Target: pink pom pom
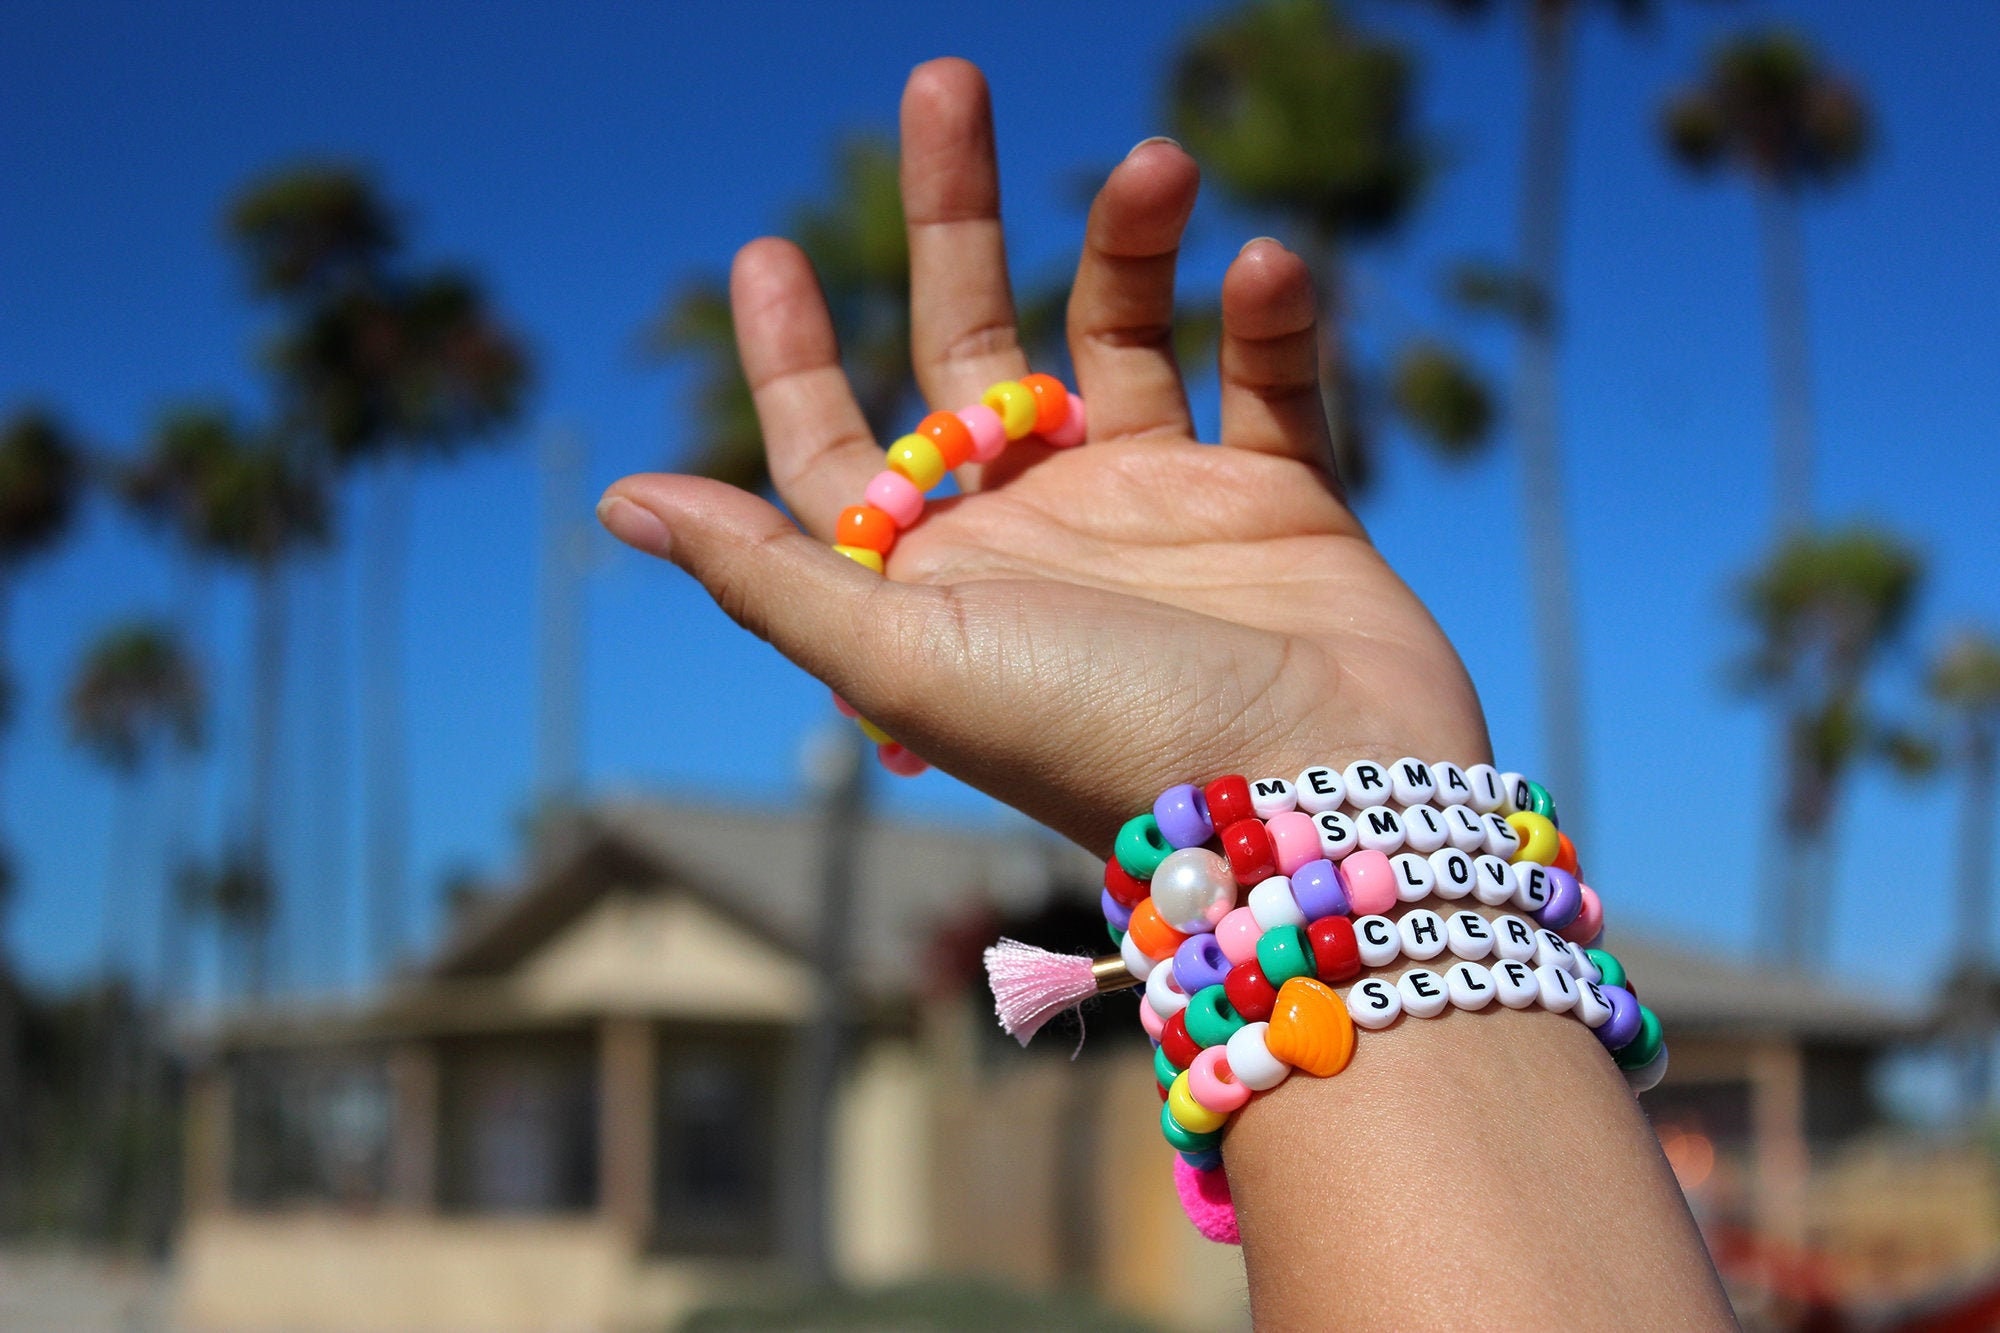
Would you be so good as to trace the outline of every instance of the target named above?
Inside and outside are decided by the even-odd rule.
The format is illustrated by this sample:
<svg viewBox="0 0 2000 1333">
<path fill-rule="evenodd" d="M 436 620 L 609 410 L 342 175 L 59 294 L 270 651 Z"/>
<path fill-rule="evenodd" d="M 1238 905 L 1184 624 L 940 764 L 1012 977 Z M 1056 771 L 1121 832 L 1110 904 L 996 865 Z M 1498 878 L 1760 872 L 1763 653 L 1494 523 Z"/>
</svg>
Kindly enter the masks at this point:
<svg viewBox="0 0 2000 1333">
<path fill-rule="evenodd" d="M 1175 1186 L 1183 1209 L 1190 1221 L 1207 1240 L 1229 1245 L 1241 1245 L 1241 1236 L 1225 1171 L 1221 1168 L 1205 1171 L 1198 1170 L 1177 1154 L 1173 1166 Z"/>
<path fill-rule="evenodd" d="M 1098 989 L 1091 956 L 1059 954 L 1004 938 L 985 951 L 984 962 L 1001 1027 L 1025 1047 L 1040 1027 L 1056 1015 L 1095 995 Z"/>
</svg>

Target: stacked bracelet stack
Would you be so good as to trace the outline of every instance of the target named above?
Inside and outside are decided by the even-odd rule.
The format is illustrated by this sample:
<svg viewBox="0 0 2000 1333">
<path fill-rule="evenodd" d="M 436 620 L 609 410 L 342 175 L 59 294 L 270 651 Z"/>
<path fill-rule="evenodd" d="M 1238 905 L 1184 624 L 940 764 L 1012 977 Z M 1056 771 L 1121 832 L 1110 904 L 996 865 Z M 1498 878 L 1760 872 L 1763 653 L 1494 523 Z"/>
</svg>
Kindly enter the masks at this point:
<svg viewBox="0 0 2000 1333">
<path fill-rule="evenodd" d="M 1003 381 L 990 386 L 976 403 L 955 411 L 933 412 L 886 450 L 885 468 L 866 485 L 863 504 L 843 508 L 836 521 L 834 550 L 880 574 L 899 534 L 913 526 L 923 515 L 927 493 L 940 484 L 946 475 L 963 464 L 992 462 L 1010 442 L 1034 435 L 1053 447 L 1068 448 L 1084 442 L 1087 420 L 1084 401 L 1051 375 L 1030 374 L 1017 381 Z M 915 776 L 928 766 L 836 697 L 836 704 L 877 746 L 881 764 L 898 775 Z"/>
</svg>

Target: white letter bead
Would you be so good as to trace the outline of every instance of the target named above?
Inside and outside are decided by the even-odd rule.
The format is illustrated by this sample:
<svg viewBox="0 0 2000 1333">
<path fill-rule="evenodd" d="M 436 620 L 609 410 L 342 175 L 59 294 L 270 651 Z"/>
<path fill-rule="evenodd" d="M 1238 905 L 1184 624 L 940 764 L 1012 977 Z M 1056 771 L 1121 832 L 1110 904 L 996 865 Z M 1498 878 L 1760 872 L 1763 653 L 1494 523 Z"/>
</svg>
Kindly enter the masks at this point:
<svg viewBox="0 0 2000 1333">
<path fill-rule="evenodd" d="M 1401 1015 L 1403 1004 L 1397 987 L 1381 978 L 1369 978 L 1353 986 L 1345 997 L 1351 1019 L 1358 1026 L 1367 1030 L 1378 1030 L 1392 1023 Z"/>
<path fill-rule="evenodd" d="M 1445 979 L 1435 972 L 1419 968 L 1404 973 L 1399 979 L 1397 985 L 1405 1011 L 1417 1018 L 1431 1018 L 1441 1013 L 1448 1003 L 1449 992 Z"/>
<path fill-rule="evenodd" d="M 1415 961 L 1428 961 L 1444 951 L 1447 943 L 1444 922 L 1436 913 L 1422 908 L 1403 916 L 1398 925 L 1403 954 Z"/>
<path fill-rule="evenodd" d="M 1261 1021 L 1244 1025 L 1228 1038 L 1224 1056 L 1235 1079 L 1254 1092 L 1266 1091 L 1283 1082 L 1290 1072 L 1290 1067 L 1269 1052 L 1265 1037 L 1269 1024 Z"/>
<path fill-rule="evenodd" d="M 1554 1013 L 1568 1012 L 1576 1006 L 1580 994 L 1575 979 L 1560 968 L 1546 966 L 1535 968 L 1534 973 L 1542 1007 Z"/>
<path fill-rule="evenodd" d="M 1572 945 L 1573 972 L 1579 979 L 1602 983 L 1603 979 L 1603 972 L 1588 955 L 1586 948 Z"/>
<path fill-rule="evenodd" d="M 1491 955 L 1495 944 L 1494 934 L 1483 917 L 1471 911 L 1461 911 L 1453 913 L 1447 924 L 1447 937 L 1450 950 L 1457 958 L 1474 961 L 1483 960 Z"/>
<path fill-rule="evenodd" d="M 1134 978 L 1149 978 L 1154 967 L 1162 960 L 1154 959 L 1142 952 L 1129 933 L 1120 942 L 1120 953 L 1128 971 Z"/>
<path fill-rule="evenodd" d="M 1446 973 L 1449 996 L 1452 1004 L 1460 1009 L 1476 1011 L 1485 1007 L 1495 998 L 1495 987 L 1489 970 L 1477 962 L 1461 961 L 1451 966 Z"/>
<path fill-rule="evenodd" d="M 1444 846 L 1448 840 L 1448 828 L 1439 812 L 1426 805 L 1415 805 L 1406 809 L 1402 815 L 1406 845 L 1414 851 L 1427 855 Z"/>
<path fill-rule="evenodd" d="M 1429 803 L 1433 798 L 1437 790 L 1433 774 L 1424 762 L 1413 757 L 1403 757 L 1390 765 L 1390 778 L 1393 797 L 1398 803 L 1407 806 Z"/>
<path fill-rule="evenodd" d="M 1483 817 L 1469 806 L 1462 804 L 1455 804 L 1446 808 L 1443 813 L 1448 839 L 1452 846 L 1467 852 L 1479 852 L 1485 850 L 1486 834 Z"/>
<path fill-rule="evenodd" d="M 1317 765 L 1303 770 L 1294 781 L 1294 795 L 1299 809 L 1309 814 L 1338 809 L 1344 802 L 1346 794 L 1345 784 L 1339 771 L 1327 766 Z"/>
<path fill-rule="evenodd" d="M 1554 965 L 1574 975 L 1578 972 L 1576 961 L 1576 951 L 1558 935 L 1545 929 L 1535 931 L 1536 950 L 1535 961 L 1537 965 Z"/>
<path fill-rule="evenodd" d="M 1526 962 L 1536 957 L 1536 943 L 1533 927 L 1521 918 L 1510 914 L 1495 918 L 1490 924 L 1496 938 L 1495 951 L 1499 957 Z"/>
<path fill-rule="evenodd" d="M 1349 764 L 1342 774 L 1349 803 L 1359 809 L 1388 799 L 1393 792 L 1386 767 L 1374 761 L 1362 760 Z"/>
<path fill-rule="evenodd" d="M 1304 926 L 1308 923 L 1296 901 L 1289 878 L 1282 875 L 1268 877 L 1251 889 L 1246 901 L 1254 920 L 1264 932 L 1286 925 Z"/>
<path fill-rule="evenodd" d="M 1528 780 L 1524 775 L 1516 772 L 1502 773 L 1500 780 L 1506 797 L 1500 810 L 1501 815 L 1510 814 L 1530 809 L 1532 804 L 1532 798 L 1527 786 Z"/>
<path fill-rule="evenodd" d="M 1433 761 L 1430 766 L 1435 783 L 1437 804 L 1446 806 L 1470 801 L 1472 794 L 1471 784 L 1464 770 L 1449 761 Z"/>
<path fill-rule="evenodd" d="M 1516 889 L 1513 899 L 1514 905 L 1522 911 L 1531 913 L 1540 911 L 1548 902 L 1550 890 L 1547 868 L 1538 863 L 1524 862 L 1512 865 L 1516 883 Z"/>
<path fill-rule="evenodd" d="M 1363 849 L 1380 851 L 1386 854 L 1400 850 L 1404 844 L 1405 836 L 1402 820 L 1394 810 L 1386 806 L 1370 806 L 1362 811 L 1355 823 L 1360 844 Z"/>
<path fill-rule="evenodd" d="M 1453 900 L 1461 898 L 1471 891 L 1475 872 L 1471 858 L 1463 851 L 1452 846 L 1435 851 L 1429 859 L 1433 874 L 1434 891 L 1438 897 Z"/>
<path fill-rule="evenodd" d="M 1163 960 L 1152 969 L 1145 986 L 1147 1003 L 1162 1020 L 1170 1018 L 1176 1013 L 1186 1008 L 1190 999 L 1174 980 L 1172 960 Z"/>
<path fill-rule="evenodd" d="M 1292 784 L 1283 778 L 1259 778 L 1250 782 L 1253 812 L 1257 818 L 1266 820 L 1295 809 L 1296 805 Z"/>
<path fill-rule="evenodd" d="M 1359 848 L 1356 826 L 1349 817 L 1339 811 L 1326 811 L 1314 815 L 1314 824 L 1318 831 L 1320 847 L 1327 859 L 1337 862 Z"/>
<path fill-rule="evenodd" d="M 1358 952 L 1362 963 L 1368 967 L 1380 967 L 1396 959 L 1400 952 L 1400 940 L 1395 923 L 1380 915 L 1369 915 L 1358 918 L 1354 921 Z"/>
<path fill-rule="evenodd" d="M 1535 1004 L 1540 994 L 1539 986 L 1531 969 L 1524 963 L 1512 960 L 1501 960 L 1491 970 L 1498 1000 L 1504 1007 L 1512 1009 L 1525 1009 Z"/>
<path fill-rule="evenodd" d="M 1489 906 L 1501 906 L 1511 902 L 1515 888 L 1515 883 L 1510 867 L 1504 859 L 1489 853 L 1478 856 L 1473 863 L 1475 872 L 1472 894 L 1480 902 Z"/>
<path fill-rule="evenodd" d="M 1430 896 L 1435 886 L 1435 875 L 1428 860 L 1414 853 L 1407 852 L 1391 857 L 1391 863 L 1396 875 L 1398 896 L 1403 902 L 1419 902 Z"/>
<path fill-rule="evenodd" d="M 1506 797 L 1506 790 L 1496 769 L 1490 765 L 1482 763 L 1472 765 L 1465 770 L 1468 781 L 1472 788 L 1472 796 L 1465 802 L 1482 815 L 1501 809 Z"/>
<path fill-rule="evenodd" d="M 1486 829 L 1486 852 L 1510 861 L 1519 850 L 1521 842 L 1519 835 L 1503 817 L 1497 814 L 1489 814 L 1485 817 Z"/>
<path fill-rule="evenodd" d="M 1578 997 L 1576 1003 L 1576 1014 L 1587 1026 L 1593 1029 L 1600 1027 L 1612 1017 L 1612 1010 L 1597 983 L 1578 982 Z"/>
</svg>

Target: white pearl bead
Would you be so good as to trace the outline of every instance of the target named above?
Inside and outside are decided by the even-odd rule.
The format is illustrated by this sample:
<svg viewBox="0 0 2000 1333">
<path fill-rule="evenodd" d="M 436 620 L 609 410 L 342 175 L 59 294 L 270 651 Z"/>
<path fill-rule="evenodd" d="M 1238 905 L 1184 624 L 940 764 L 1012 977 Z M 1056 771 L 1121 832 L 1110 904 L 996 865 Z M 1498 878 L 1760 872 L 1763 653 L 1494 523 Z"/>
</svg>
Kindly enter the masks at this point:
<svg viewBox="0 0 2000 1333">
<path fill-rule="evenodd" d="M 1354 985 L 1345 996 L 1351 1019 L 1357 1026 L 1367 1030 L 1378 1030 L 1386 1027 L 1399 1017 L 1403 1007 L 1401 997 L 1396 986 L 1381 978 L 1369 978 Z"/>
<path fill-rule="evenodd" d="M 1574 978 L 1564 970 L 1552 966 L 1536 967 L 1534 973 L 1542 1007 L 1554 1013 L 1568 1012 L 1576 1006 L 1579 996 L 1578 986 Z"/>
<path fill-rule="evenodd" d="M 1202 846 L 1174 850 L 1160 862 L 1148 886 L 1155 909 L 1166 924 L 1181 932 L 1194 933 L 1212 930 L 1236 904 L 1236 885 L 1225 857 Z"/>
<path fill-rule="evenodd" d="M 1365 967 L 1380 967 L 1396 959 L 1400 952 L 1400 939 L 1395 923 L 1380 915 L 1367 915 L 1354 920 L 1359 956 Z"/>
<path fill-rule="evenodd" d="M 1533 862 L 1520 862 L 1512 866 L 1516 882 L 1513 904 L 1522 911 L 1532 913 L 1540 911 L 1548 902 L 1551 889 L 1546 866 Z"/>
<path fill-rule="evenodd" d="M 1472 798 L 1472 787 L 1464 769 L 1448 761 L 1434 761 L 1429 765 L 1435 782 L 1436 800 L 1440 805 L 1467 802 Z"/>
<path fill-rule="evenodd" d="M 1250 782 L 1252 807 L 1257 818 L 1266 820 L 1297 808 L 1292 784 L 1283 778 L 1259 778 Z"/>
<path fill-rule="evenodd" d="M 1578 971 L 1576 950 L 1566 941 L 1551 931 L 1542 929 L 1535 932 L 1536 949 L 1535 960 L 1537 965 L 1554 965 L 1576 976 Z"/>
<path fill-rule="evenodd" d="M 1397 760 L 1389 766 L 1393 800 L 1405 806 L 1427 803 L 1433 799 L 1437 790 L 1434 777 L 1427 764 L 1416 758 L 1407 756 Z"/>
<path fill-rule="evenodd" d="M 1498 814 L 1490 814 L 1485 817 L 1486 831 L 1486 851 L 1508 861 L 1519 851 L 1521 843 L 1520 835 Z"/>
<path fill-rule="evenodd" d="M 1579 979 L 1599 982 L 1603 982 L 1603 972 L 1589 956 L 1585 948 L 1572 945 L 1572 958 L 1575 965 L 1572 970 Z"/>
<path fill-rule="evenodd" d="M 1453 804 L 1444 809 L 1443 816 L 1451 846 L 1470 853 L 1483 851 L 1486 843 L 1486 832 L 1483 817 L 1469 806 L 1462 804 Z"/>
<path fill-rule="evenodd" d="M 1636 1095 L 1649 1091 L 1663 1080 L 1668 1068 L 1668 1051 L 1664 1043 L 1657 1055 L 1645 1065 L 1635 1070 L 1624 1071 L 1629 1086 Z"/>
<path fill-rule="evenodd" d="M 1452 914 L 1447 923 L 1447 939 L 1450 950 L 1457 958 L 1473 961 L 1484 960 L 1492 954 L 1495 942 L 1494 934 L 1484 918 L 1472 911 L 1460 911 Z"/>
<path fill-rule="evenodd" d="M 1406 1012 L 1417 1018 L 1431 1018 L 1441 1013 L 1449 1001 L 1448 987 L 1444 979 L 1436 972 L 1420 968 L 1405 972 L 1399 979 L 1397 985 Z"/>
<path fill-rule="evenodd" d="M 1234 1077 L 1245 1086 L 1256 1092 L 1266 1091 L 1283 1082 L 1290 1072 L 1290 1067 L 1269 1052 L 1266 1040 L 1269 1023 L 1260 1021 L 1244 1025 L 1228 1038 L 1225 1048 L 1225 1058 Z"/>
<path fill-rule="evenodd" d="M 1357 829 L 1351 818 L 1338 811 L 1324 811 L 1313 816 L 1322 852 L 1327 859 L 1337 862 L 1359 848 Z"/>
<path fill-rule="evenodd" d="M 1402 812 L 1405 835 L 1405 845 L 1414 851 L 1427 855 L 1444 846 L 1449 839 L 1449 830 L 1439 812 L 1426 805 L 1413 805 Z"/>
<path fill-rule="evenodd" d="M 1280 875 L 1267 878 L 1252 888 L 1246 901 L 1258 926 L 1266 932 L 1286 925 L 1305 926 L 1307 919 L 1297 903 L 1288 877 Z"/>
<path fill-rule="evenodd" d="M 1484 1008 L 1494 1000 L 1496 991 L 1489 969 L 1476 962 L 1460 961 L 1451 966 L 1446 973 L 1449 998 L 1454 1006 L 1463 1010 L 1476 1011 Z"/>
<path fill-rule="evenodd" d="M 1339 771 L 1328 766 L 1316 765 L 1302 771 L 1294 781 L 1295 797 L 1299 809 L 1309 814 L 1317 814 L 1340 807 L 1345 802 L 1346 786 Z"/>
<path fill-rule="evenodd" d="M 1470 892 L 1474 882 L 1475 872 L 1472 860 L 1465 852 L 1453 847 L 1447 847 L 1432 853 L 1429 859 L 1433 874 L 1434 892 L 1441 898 L 1452 900 L 1460 899 Z"/>
<path fill-rule="evenodd" d="M 1155 959 L 1141 951 L 1128 932 L 1120 942 L 1120 954 L 1129 973 L 1136 978 L 1150 978 L 1153 969 L 1161 960 Z"/>
<path fill-rule="evenodd" d="M 1506 790 L 1496 769 L 1491 765 L 1480 763 L 1468 767 L 1465 771 L 1473 793 L 1466 803 L 1479 813 L 1486 814 L 1500 809 L 1506 798 Z"/>
<path fill-rule="evenodd" d="M 1474 860 L 1475 873 L 1472 894 L 1480 902 L 1489 906 L 1503 906 L 1511 901 L 1515 886 L 1510 867 L 1504 859 L 1490 854 L 1482 854 Z"/>
<path fill-rule="evenodd" d="M 1503 815 L 1532 809 L 1532 796 L 1528 788 L 1528 780 L 1524 775 L 1517 772 L 1508 772 L 1501 775 L 1501 781 L 1506 798 L 1500 811 Z"/>
<path fill-rule="evenodd" d="M 1406 852 L 1392 857 L 1391 862 L 1396 874 L 1398 897 L 1403 902 L 1419 902 L 1430 896 L 1436 884 L 1435 875 L 1428 860 L 1414 853 Z"/>
<path fill-rule="evenodd" d="M 1402 818 L 1392 809 L 1386 806 L 1370 806 L 1362 811 L 1356 821 L 1358 836 L 1362 849 L 1381 851 L 1386 854 L 1400 850 L 1406 840 Z"/>
<path fill-rule="evenodd" d="M 1504 1007 L 1518 1010 L 1533 1006 L 1539 998 L 1540 990 L 1533 971 L 1524 963 L 1512 960 L 1501 960 L 1491 969 L 1498 1000 Z"/>
<path fill-rule="evenodd" d="M 1176 1013 L 1186 1008 L 1189 998 L 1174 980 L 1172 960 L 1164 960 L 1155 966 L 1147 979 L 1145 990 L 1147 1003 L 1162 1020 L 1170 1018 Z"/>
<path fill-rule="evenodd" d="M 1446 935 L 1444 923 L 1436 913 L 1425 909 L 1418 909 L 1403 916 L 1397 925 L 1403 953 L 1415 961 L 1429 961 L 1446 949 Z"/>
<path fill-rule="evenodd" d="M 1343 773 L 1348 802 L 1358 809 L 1384 801 L 1392 795 L 1392 788 L 1386 766 L 1376 761 L 1359 760 L 1347 766 Z"/>
<path fill-rule="evenodd" d="M 1593 1029 L 1600 1027 L 1612 1017 L 1613 1010 L 1596 982 L 1579 982 L 1576 1012 L 1585 1025 Z"/>
<path fill-rule="evenodd" d="M 1524 962 L 1532 960 L 1536 957 L 1536 942 L 1534 936 L 1534 927 L 1520 917 L 1509 914 L 1497 917 L 1490 923 L 1496 938 L 1495 951 L 1498 956 Z"/>
</svg>

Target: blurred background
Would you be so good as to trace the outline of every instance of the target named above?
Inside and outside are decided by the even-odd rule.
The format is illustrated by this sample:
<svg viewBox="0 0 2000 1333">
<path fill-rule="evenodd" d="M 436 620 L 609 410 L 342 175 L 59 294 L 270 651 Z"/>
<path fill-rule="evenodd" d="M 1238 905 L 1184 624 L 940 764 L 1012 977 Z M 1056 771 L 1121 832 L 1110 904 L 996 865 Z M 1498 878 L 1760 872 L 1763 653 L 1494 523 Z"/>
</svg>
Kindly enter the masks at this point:
<svg viewBox="0 0 2000 1333">
<path fill-rule="evenodd" d="M 1021 1052 L 995 1031 L 976 956 L 997 933 L 1085 951 L 1102 944 L 1093 861 L 948 777 L 876 774 L 818 685 L 727 622 L 692 583 L 602 537 L 590 505 L 616 476 L 664 466 L 764 484 L 721 291 L 734 247 L 766 231 L 799 238 L 821 268 L 861 399 L 886 439 L 912 412 L 894 114 L 907 69 L 939 53 L 976 59 L 993 83 L 1016 295 L 1038 366 L 1064 371 L 1059 317 L 1090 191 L 1138 139 L 1172 133 L 1202 161 L 1206 188 L 1182 259 L 1183 356 L 1198 419 L 1213 433 L 1216 287 L 1244 238 L 1276 234 L 1311 259 L 1329 312 L 1329 408 L 1361 516 L 1467 658 L 1503 761 L 1546 780 L 1612 909 L 1610 943 L 1671 1032 L 1673 1071 L 1645 1103 L 1746 1323 L 1756 1328 L 2000 1328 L 1992 828 L 2000 682 L 1999 106 L 2000 28 L 1985 3 L 1508 0 L 945 5 L 13 4 L 0 14 L 0 1059 L 0 1328 L 254 1330 L 1247 1328 L 1240 1258 L 1198 1240 L 1174 1207 L 1147 1064 L 1127 999 Z"/>
</svg>

